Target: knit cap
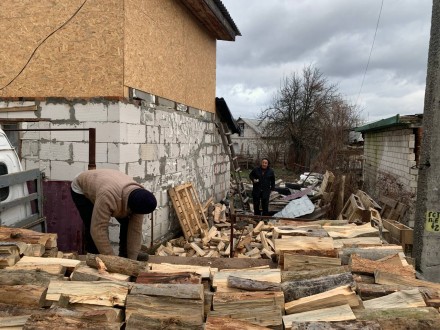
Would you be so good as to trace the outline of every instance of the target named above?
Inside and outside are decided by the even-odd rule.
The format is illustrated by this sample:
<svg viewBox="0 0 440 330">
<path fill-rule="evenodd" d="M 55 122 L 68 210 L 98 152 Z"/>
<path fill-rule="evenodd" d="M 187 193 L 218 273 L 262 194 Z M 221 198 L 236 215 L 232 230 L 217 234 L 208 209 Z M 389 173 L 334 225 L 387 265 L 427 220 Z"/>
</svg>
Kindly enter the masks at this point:
<svg viewBox="0 0 440 330">
<path fill-rule="evenodd" d="M 155 196 L 150 192 L 144 189 L 136 189 L 131 192 L 128 199 L 128 206 L 134 214 L 147 214 L 153 212 L 157 206 L 157 202 Z"/>
</svg>

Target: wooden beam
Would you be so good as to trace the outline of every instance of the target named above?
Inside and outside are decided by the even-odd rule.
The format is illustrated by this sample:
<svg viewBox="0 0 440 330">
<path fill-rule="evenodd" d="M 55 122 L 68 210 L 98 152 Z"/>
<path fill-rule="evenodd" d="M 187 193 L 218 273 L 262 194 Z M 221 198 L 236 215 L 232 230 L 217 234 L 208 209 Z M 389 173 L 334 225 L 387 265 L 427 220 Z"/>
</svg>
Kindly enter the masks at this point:
<svg viewBox="0 0 440 330">
<path fill-rule="evenodd" d="M 37 111 L 37 105 L 32 105 L 28 106 L 24 106 L 8 107 L 2 107 L 0 108 L 0 112 L 15 112 L 32 111 Z"/>
</svg>

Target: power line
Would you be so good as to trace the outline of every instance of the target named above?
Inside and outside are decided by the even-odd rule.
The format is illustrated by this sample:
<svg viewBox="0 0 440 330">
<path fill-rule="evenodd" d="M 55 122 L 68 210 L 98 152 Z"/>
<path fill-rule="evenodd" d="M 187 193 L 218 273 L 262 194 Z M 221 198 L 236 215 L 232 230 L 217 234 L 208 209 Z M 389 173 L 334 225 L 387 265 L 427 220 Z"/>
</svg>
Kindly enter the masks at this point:
<svg viewBox="0 0 440 330">
<path fill-rule="evenodd" d="M 0 88 L 0 91 L 6 88 L 7 87 L 17 79 L 22 73 L 28 65 L 41 45 L 50 37 L 58 31 L 69 23 L 78 13 L 81 10 L 88 0 L 84 0 L 84 1 L 78 8 L 71 16 L 71 17 L 58 27 L 58 28 L 53 31 L 42 40 L 33 51 L 27 61 L 22 68 L 7 84 Z"/>
<path fill-rule="evenodd" d="M 374 36 L 368 59 L 367 63 L 363 76 L 362 81 L 355 104 L 357 105 L 364 83 L 367 71 L 368 71 L 368 69 L 371 57 L 374 46 L 377 33 L 380 20 L 383 6 L 384 2 L 384 0 L 382 0 L 381 3 L 380 9 L 376 25 Z"/>
</svg>

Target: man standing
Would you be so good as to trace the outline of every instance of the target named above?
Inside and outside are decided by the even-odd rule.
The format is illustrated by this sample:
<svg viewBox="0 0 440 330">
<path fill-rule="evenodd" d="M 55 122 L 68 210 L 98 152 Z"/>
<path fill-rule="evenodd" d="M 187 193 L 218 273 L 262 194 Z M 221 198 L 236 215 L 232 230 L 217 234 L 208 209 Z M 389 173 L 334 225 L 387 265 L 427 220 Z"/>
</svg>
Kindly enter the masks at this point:
<svg viewBox="0 0 440 330">
<path fill-rule="evenodd" d="M 268 216 L 269 214 L 268 210 L 270 193 L 275 189 L 275 175 L 273 170 L 269 166 L 269 161 L 266 157 L 261 160 L 261 166 L 254 168 L 251 172 L 249 176 L 253 184 L 253 190 L 252 194 L 254 206 L 254 215 L 261 215 L 260 210 L 260 201 L 263 211 L 262 216 Z"/>
<path fill-rule="evenodd" d="M 141 247 L 143 215 L 153 212 L 157 205 L 157 201 L 153 194 L 145 189 L 128 176 L 118 171 L 109 169 L 99 169 L 82 172 L 72 181 L 71 190 L 72 198 L 80 214 L 85 226 L 85 240 L 87 252 L 97 254 L 114 255 L 108 235 L 109 222 L 112 216 L 120 223 L 119 250 L 119 256 L 136 260 Z"/>
</svg>

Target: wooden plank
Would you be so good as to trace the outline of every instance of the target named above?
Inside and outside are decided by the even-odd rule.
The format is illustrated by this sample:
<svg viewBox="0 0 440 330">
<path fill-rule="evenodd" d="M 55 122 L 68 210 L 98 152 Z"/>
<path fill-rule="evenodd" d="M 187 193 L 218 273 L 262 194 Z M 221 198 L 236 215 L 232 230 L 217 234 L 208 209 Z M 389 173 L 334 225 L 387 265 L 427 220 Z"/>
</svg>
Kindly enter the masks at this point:
<svg viewBox="0 0 440 330">
<path fill-rule="evenodd" d="M 294 281 L 282 282 L 281 286 L 284 293 L 286 303 L 291 301 L 312 295 L 324 292 L 337 287 L 345 285 L 354 285 L 354 282 L 352 274 L 348 272 L 349 273 L 345 273 L 333 275 L 329 275 L 324 277 L 320 277 L 313 279 Z"/>
<path fill-rule="evenodd" d="M 194 188 L 192 184 L 191 185 L 189 188 L 189 191 L 192 192 L 192 196 L 194 197 L 193 204 L 194 207 L 199 214 L 200 216 L 201 214 L 202 219 L 204 222 L 207 228 L 209 228 L 209 225 L 206 217 L 204 211 L 203 213 L 203 208 L 198 197 L 197 193 Z"/>
<path fill-rule="evenodd" d="M 32 111 L 37 111 L 37 105 L 32 105 L 28 106 L 24 106 L 8 107 L 2 107 L 0 108 L 0 112 L 15 112 Z"/>
<path fill-rule="evenodd" d="M 186 272 L 166 273 L 148 272 L 144 272 L 139 274 L 139 275 L 136 279 L 136 283 L 147 284 L 153 284 L 158 283 L 167 284 L 201 284 L 201 275 L 193 272 Z"/>
<path fill-rule="evenodd" d="M 94 305 L 109 306 L 111 307 L 116 306 L 124 306 L 128 292 L 128 284 L 124 284 L 121 282 L 99 281 L 84 282 L 74 281 L 51 281 L 48 288 L 46 299 L 49 302 L 55 302 L 59 300 L 62 294 L 68 296 L 70 303 L 78 303 Z"/>
<path fill-rule="evenodd" d="M 305 312 L 287 315 L 283 316 L 283 321 L 286 329 L 292 329 L 292 322 L 303 322 L 322 321 L 329 322 L 342 321 L 355 320 L 356 318 L 348 304 L 334 307 L 319 309 L 312 311 Z"/>
<path fill-rule="evenodd" d="M 269 330 L 270 328 L 254 324 L 244 321 L 240 320 L 236 320 L 228 317 L 217 317 L 209 315 L 207 318 L 206 323 L 205 330 L 229 330 L 233 329 L 248 330 Z"/>
<path fill-rule="evenodd" d="M 187 215 L 184 210 L 180 200 L 177 194 L 172 187 L 168 191 L 169 194 L 180 223 L 182 229 L 186 240 L 190 240 L 191 238 L 195 236 L 195 232 L 190 224 L 187 219 L 188 219 Z"/>
<path fill-rule="evenodd" d="M 350 286 L 346 285 L 347 286 L 341 286 L 318 294 L 305 297 L 289 302 L 285 304 L 285 308 L 286 314 L 290 314 L 304 312 L 313 310 L 338 306 L 347 304 L 351 307 L 355 307 L 359 306 L 359 300 L 355 293 Z"/>
<path fill-rule="evenodd" d="M 291 271 L 306 271 L 325 268 L 329 268 L 336 267 L 341 265 L 341 260 L 338 258 L 333 258 L 312 256 L 291 254 L 284 254 L 284 270 Z"/>
<path fill-rule="evenodd" d="M 378 309 L 403 308 L 426 307 L 425 301 L 422 295 L 418 289 L 414 289 L 410 290 L 404 290 L 393 293 L 382 297 L 376 298 L 363 302 L 364 308 L 369 309 Z"/>
</svg>

